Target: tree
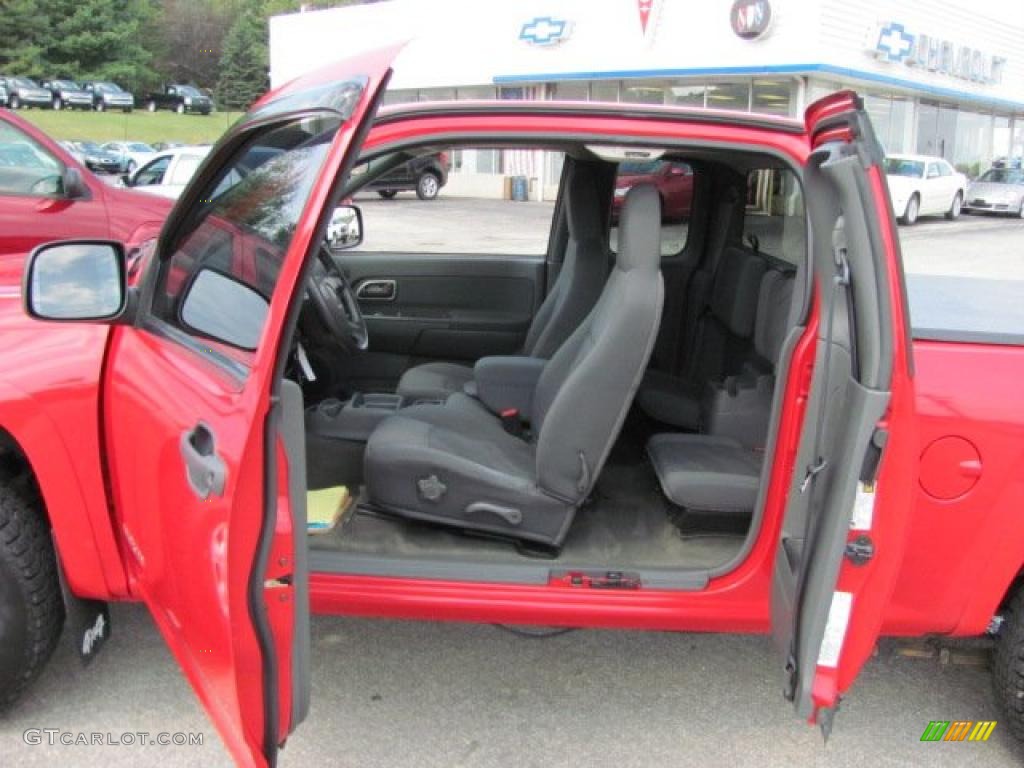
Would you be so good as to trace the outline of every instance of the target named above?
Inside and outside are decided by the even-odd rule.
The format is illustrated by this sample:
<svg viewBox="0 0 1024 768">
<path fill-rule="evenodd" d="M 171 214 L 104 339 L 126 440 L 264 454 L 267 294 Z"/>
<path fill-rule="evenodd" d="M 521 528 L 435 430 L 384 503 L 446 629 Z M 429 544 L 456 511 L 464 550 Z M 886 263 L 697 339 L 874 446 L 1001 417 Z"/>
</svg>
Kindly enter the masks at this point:
<svg viewBox="0 0 1024 768">
<path fill-rule="evenodd" d="M 214 2 L 207 0 L 163 0 L 161 12 L 157 17 L 151 49 L 154 56 L 155 67 L 167 81 L 195 84 L 205 88 L 213 88 L 217 83 L 220 72 L 220 60 L 226 35 L 231 25 L 235 10 L 234 3 Z"/>
<path fill-rule="evenodd" d="M 220 75 L 217 86 L 218 103 L 225 107 L 247 107 L 266 91 L 268 84 L 268 41 L 267 21 L 261 0 L 250 0 L 240 4 L 236 18 L 225 39 L 223 52 L 220 61 Z"/>
<path fill-rule="evenodd" d="M 0 70 L 10 74 L 41 75 L 46 68 L 44 41 L 49 28 L 48 17 L 42 13 L 36 0 L 7 0 L 2 11 L 4 32 L 0 40 Z"/>
</svg>

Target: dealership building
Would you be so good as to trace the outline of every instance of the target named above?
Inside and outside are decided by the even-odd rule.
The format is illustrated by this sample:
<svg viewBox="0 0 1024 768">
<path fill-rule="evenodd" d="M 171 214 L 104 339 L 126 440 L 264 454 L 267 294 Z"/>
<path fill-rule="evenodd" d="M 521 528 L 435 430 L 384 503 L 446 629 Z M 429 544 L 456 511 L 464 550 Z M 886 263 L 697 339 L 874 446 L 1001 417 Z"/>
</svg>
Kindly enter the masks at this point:
<svg viewBox="0 0 1024 768">
<path fill-rule="evenodd" d="M 410 41 L 397 59 L 385 103 L 446 99 L 547 99 L 608 101 L 750 111 L 798 118 L 812 101 L 838 89 L 853 88 L 861 94 L 886 151 L 940 155 L 973 176 L 999 157 L 1024 156 L 1024 2 L 1005 4 L 1014 19 L 986 15 L 986 1 L 946 0 L 721 0 L 699 3 L 684 0 L 521 0 L 511 3 L 454 0 L 395 0 L 274 17 L 270 23 L 271 81 L 276 85 L 330 61 L 400 40 Z M 510 173 L 500 153 L 482 152 L 458 170 L 476 173 Z M 541 174 L 550 185 L 559 169 L 547 163 Z"/>
</svg>

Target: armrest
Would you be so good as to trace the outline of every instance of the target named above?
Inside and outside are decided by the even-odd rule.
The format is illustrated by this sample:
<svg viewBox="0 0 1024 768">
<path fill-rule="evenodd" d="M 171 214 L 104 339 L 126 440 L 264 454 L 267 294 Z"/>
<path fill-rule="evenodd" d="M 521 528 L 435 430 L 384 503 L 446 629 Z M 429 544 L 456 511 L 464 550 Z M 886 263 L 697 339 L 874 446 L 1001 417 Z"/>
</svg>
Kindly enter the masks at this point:
<svg viewBox="0 0 1024 768">
<path fill-rule="evenodd" d="M 474 367 L 475 396 L 490 410 L 498 414 L 509 409 L 517 409 L 525 420 L 531 412 L 533 396 L 538 380 L 547 360 L 539 358 L 520 356 L 493 356 L 480 359 Z"/>
</svg>

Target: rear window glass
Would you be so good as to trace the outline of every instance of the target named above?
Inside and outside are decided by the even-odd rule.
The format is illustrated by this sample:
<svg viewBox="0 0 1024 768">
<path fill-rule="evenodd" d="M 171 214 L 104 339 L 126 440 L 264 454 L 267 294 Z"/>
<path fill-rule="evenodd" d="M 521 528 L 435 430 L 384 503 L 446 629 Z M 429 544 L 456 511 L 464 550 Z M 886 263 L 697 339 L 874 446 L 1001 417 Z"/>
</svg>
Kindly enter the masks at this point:
<svg viewBox="0 0 1024 768">
<path fill-rule="evenodd" d="M 776 169 L 763 169 L 749 172 L 747 182 L 747 195 L 744 222 L 743 241 L 754 250 L 793 265 L 798 265 L 804 262 L 806 255 L 806 227 L 805 206 L 801 186 L 792 171 Z"/>
<path fill-rule="evenodd" d="M 638 184 L 652 183 L 658 191 L 662 202 L 661 243 L 661 256 L 673 256 L 679 254 L 686 245 L 693 201 L 695 176 L 693 169 L 687 162 L 655 160 L 651 161 L 627 161 L 619 164 L 615 184 L 611 217 L 610 246 L 614 253 L 617 248 L 619 214 L 623 203 L 630 189 Z"/>
</svg>

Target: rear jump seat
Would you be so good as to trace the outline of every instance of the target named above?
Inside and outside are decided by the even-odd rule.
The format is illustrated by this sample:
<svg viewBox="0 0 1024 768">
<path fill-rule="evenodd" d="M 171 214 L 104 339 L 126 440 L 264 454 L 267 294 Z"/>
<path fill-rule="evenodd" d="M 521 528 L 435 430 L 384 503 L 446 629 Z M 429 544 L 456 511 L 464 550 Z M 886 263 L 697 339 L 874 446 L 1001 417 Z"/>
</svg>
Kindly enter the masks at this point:
<svg viewBox="0 0 1024 768">
<path fill-rule="evenodd" d="M 744 363 L 750 356 L 750 340 L 754 330 L 761 280 L 767 268 L 766 260 L 757 254 L 737 246 L 730 246 L 724 250 L 714 276 L 707 308 L 700 318 L 692 351 L 686 372 L 681 377 L 648 369 L 637 393 L 636 401 L 641 410 L 655 420 L 689 431 L 697 431 L 701 426 L 701 401 L 707 382 L 740 373 Z"/>
<path fill-rule="evenodd" d="M 757 500 L 765 440 L 772 398 L 768 395 L 759 401 L 764 412 L 756 415 L 749 427 L 739 431 L 743 438 L 709 434 L 662 433 L 652 436 L 647 445 L 647 451 L 665 495 L 673 503 L 688 510 L 721 512 L 735 514 L 752 514 Z M 769 394 L 774 383 L 774 371 L 787 331 L 794 281 L 792 273 L 770 270 L 763 275 L 759 288 L 754 333 L 754 355 L 739 378 L 738 388 L 756 388 Z"/>
</svg>

